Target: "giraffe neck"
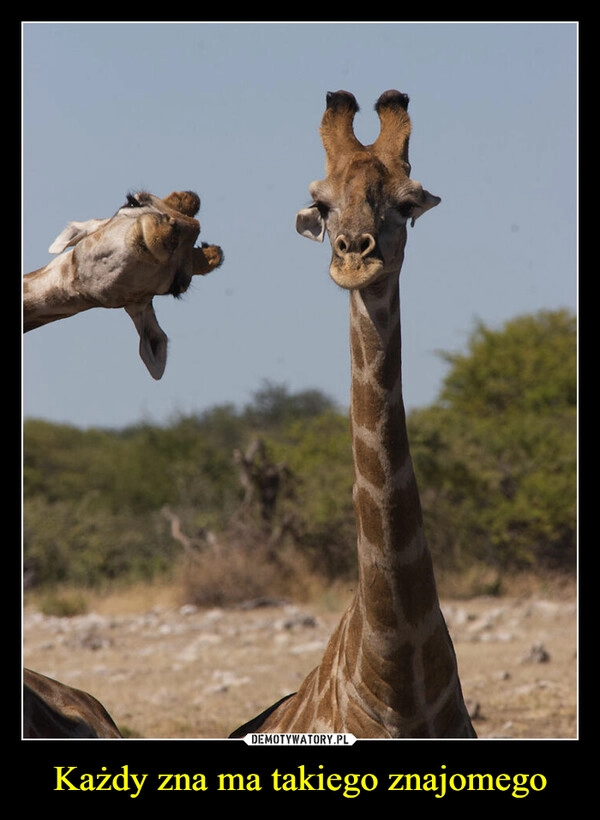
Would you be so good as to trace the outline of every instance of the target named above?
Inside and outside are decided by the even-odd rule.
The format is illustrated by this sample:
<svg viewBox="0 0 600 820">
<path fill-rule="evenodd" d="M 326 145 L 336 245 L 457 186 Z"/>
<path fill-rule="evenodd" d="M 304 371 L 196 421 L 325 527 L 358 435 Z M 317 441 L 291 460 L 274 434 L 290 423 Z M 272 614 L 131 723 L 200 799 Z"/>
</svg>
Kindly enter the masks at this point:
<svg viewBox="0 0 600 820">
<path fill-rule="evenodd" d="M 77 275 L 72 251 L 57 257 L 44 267 L 27 274 L 23 278 L 23 328 L 25 332 L 54 321 L 69 317 L 98 305 L 78 292 L 75 286 Z"/>
<path fill-rule="evenodd" d="M 350 299 L 350 337 L 352 370 L 350 415 L 354 462 L 354 503 L 357 528 L 359 567 L 359 589 L 367 619 L 372 624 L 393 625 L 407 634 L 418 632 L 427 616 L 438 609 L 437 594 L 428 550 L 424 535 L 420 501 L 409 449 L 405 412 L 402 396 L 401 365 L 400 311 L 398 277 L 390 276 L 379 285 L 363 291 L 352 291 Z"/>
<path fill-rule="evenodd" d="M 401 385 L 399 288 L 397 276 L 366 290 L 350 292 L 352 382 L 350 411 L 355 475 L 354 489 L 359 577 L 356 593 L 329 642 L 319 666 L 311 671 L 296 694 L 278 703 L 233 734 L 237 738 L 249 731 L 274 732 L 351 732 L 357 737 L 423 738 L 428 737 L 475 737 L 462 695 L 453 646 L 439 606 L 430 555 L 424 537 L 418 492 L 409 452 Z"/>
<path fill-rule="evenodd" d="M 348 613 L 345 655 L 357 659 L 353 676 L 369 689 L 364 703 L 379 712 L 375 718 L 391 736 L 437 736 L 444 733 L 448 719 L 462 703 L 453 647 L 440 609 L 429 550 L 425 538 L 418 490 L 409 450 L 405 411 L 402 397 L 399 277 L 389 276 L 383 282 L 362 291 L 350 292 L 350 337 L 352 370 L 350 414 L 354 461 L 354 504 L 356 520 L 359 573 L 358 589 Z"/>
</svg>

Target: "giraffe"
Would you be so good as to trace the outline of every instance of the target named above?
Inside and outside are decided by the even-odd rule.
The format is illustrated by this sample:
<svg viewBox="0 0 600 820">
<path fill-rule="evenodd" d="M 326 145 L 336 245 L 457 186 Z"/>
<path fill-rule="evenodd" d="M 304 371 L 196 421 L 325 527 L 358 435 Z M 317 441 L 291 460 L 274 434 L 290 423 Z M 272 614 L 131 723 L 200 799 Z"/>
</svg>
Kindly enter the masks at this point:
<svg viewBox="0 0 600 820">
<path fill-rule="evenodd" d="M 163 200 L 147 192 L 128 193 L 126 203 L 111 218 L 69 223 L 50 247 L 50 253 L 61 254 L 48 265 L 23 276 L 23 328 L 25 332 L 95 307 L 116 308 L 123 306 L 132 319 L 140 337 L 140 356 L 154 379 L 161 379 L 166 363 L 167 338 L 156 320 L 152 300 L 154 295 L 169 294 L 177 297 L 187 290 L 194 275 L 207 273 L 223 264 L 223 254 L 220 247 L 203 243 L 201 247 L 193 247 L 201 227 L 195 217 L 201 205 L 196 192 L 173 192 Z M 25 668 L 23 672 L 23 737 L 28 738 L 118 738 L 122 735 L 103 705 L 91 695 Z M 73 252 L 61 253 L 72 246 Z"/>
<path fill-rule="evenodd" d="M 23 276 L 23 328 L 25 332 L 95 307 L 124 308 L 133 321 L 140 338 L 139 353 L 151 376 L 157 380 L 163 376 L 167 358 L 167 338 L 157 321 L 152 300 L 155 295 L 170 294 L 177 297 L 186 291 L 194 275 L 203 275 L 220 266 L 224 258 L 220 247 L 203 243 L 201 247 L 193 247 L 201 228 L 196 216 L 201 202 L 195 192 L 172 192 L 164 200 L 147 192 L 129 193 L 124 205 L 110 218 L 69 223 L 49 248 L 50 253 L 59 254 L 45 266 Z M 72 252 L 62 253 L 66 248 L 73 248 Z"/>
<path fill-rule="evenodd" d="M 442 201 L 409 178 L 408 145 L 411 128 L 407 95 L 391 89 L 380 96 L 375 107 L 380 120 L 380 132 L 374 144 L 363 146 L 353 132 L 353 121 L 359 105 L 348 91 L 329 92 L 320 130 L 326 157 L 326 178 L 309 186 L 313 204 L 297 213 L 296 228 L 301 235 L 322 242 L 327 231 L 332 251 L 329 273 L 336 284 L 349 291 L 351 371 L 350 423 L 354 466 L 353 500 L 357 527 L 358 579 L 355 595 L 329 642 L 319 666 L 311 671 L 296 693 L 286 697 L 229 735 L 240 738 L 248 732 L 349 732 L 360 738 L 476 738 L 462 695 L 454 649 L 439 604 L 430 554 L 425 540 L 419 496 L 409 450 L 401 381 L 399 273 L 403 262 L 408 224 Z"/>
<path fill-rule="evenodd" d="M 23 672 L 23 737 L 31 738 L 121 738 L 122 734 L 102 704 L 95 698 L 87 693 L 25 668 Z"/>
</svg>

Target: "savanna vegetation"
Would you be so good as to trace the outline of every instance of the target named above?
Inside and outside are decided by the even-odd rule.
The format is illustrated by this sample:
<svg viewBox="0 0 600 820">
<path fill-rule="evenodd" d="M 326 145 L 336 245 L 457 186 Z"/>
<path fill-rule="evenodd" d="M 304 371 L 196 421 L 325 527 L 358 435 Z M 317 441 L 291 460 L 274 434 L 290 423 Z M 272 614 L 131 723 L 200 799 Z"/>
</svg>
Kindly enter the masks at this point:
<svg viewBox="0 0 600 820">
<path fill-rule="evenodd" d="M 188 601 L 210 605 L 232 603 L 255 597 L 302 593 L 308 578 L 318 578 L 325 584 L 355 577 L 355 536 L 351 495 L 352 461 L 347 414 L 320 391 L 289 392 L 286 386 L 264 383 L 243 408 L 222 404 L 197 415 L 175 418 L 167 426 L 139 425 L 118 430 L 77 428 L 29 418 L 24 424 L 24 561 L 26 589 L 46 590 L 61 587 L 102 589 L 143 580 L 178 580 Z M 441 353 L 449 366 L 436 403 L 410 413 L 408 421 L 412 453 L 421 492 L 426 529 L 439 576 L 486 577 L 487 591 L 499 591 L 505 577 L 522 571 L 573 574 L 576 554 L 576 324 L 574 315 L 562 310 L 518 317 L 496 330 L 477 323 L 464 353 Z M 473 580 L 473 593 L 482 591 Z"/>
</svg>

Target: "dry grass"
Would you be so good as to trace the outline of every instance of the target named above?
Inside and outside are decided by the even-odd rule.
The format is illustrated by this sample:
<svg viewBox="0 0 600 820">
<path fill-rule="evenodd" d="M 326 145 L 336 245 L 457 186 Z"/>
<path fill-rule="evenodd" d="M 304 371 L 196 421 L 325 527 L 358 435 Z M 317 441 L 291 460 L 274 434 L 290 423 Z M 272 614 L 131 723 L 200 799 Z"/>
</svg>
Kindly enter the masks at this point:
<svg viewBox="0 0 600 820">
<path fill-rule="evenodd" d="M 195 561 L 186 561 L 179 575 L 180 579 L 182 602 L 202 607 L 234 606 L 249 600 L 290 598 L 297 601 L 309 600 L 314 594 L 314 586 L 317 580 L 312 577 L 301 554 L 295 550 L 277 552 L 257 540 L 249 545 L 230 544 L 228 548 L 207 560 L 205 556 L 201 556 Z"/>
</svg>

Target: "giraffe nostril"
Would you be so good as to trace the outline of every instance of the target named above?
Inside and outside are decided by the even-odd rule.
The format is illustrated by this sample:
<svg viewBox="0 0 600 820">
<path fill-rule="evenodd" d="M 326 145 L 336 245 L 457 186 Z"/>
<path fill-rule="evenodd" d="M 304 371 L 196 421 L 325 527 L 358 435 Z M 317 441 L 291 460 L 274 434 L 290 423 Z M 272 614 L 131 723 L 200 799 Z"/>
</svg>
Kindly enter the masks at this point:
<svg viewBox="0 0 600 820">
<path fill-rule="evenodd" d="M 335 241 L 334 249 L 340 255 L 344 255 L 352 253 L 356 253 L 364 257 L 373 251 L 376 245 L 374 237 L 370 234 L 362 234 L 349 238 L 345 234 L 340 234 Z"/>
<path fill-rule="evenodd" d="M 344 234 L 338 236 L 335 242 L 335 250 L 340 254 L 346 254 L 349 250 L 349 246 Z"/>
<path fill-rule="evenodd" d="M 374 237 L 370 234 L 363 234 L 360 238 L 359 243 L 360 247 L 359 252 L 361 256 L 365 256 L 369 254 L 375 247 L 375 241 Z"/>
</svg>

